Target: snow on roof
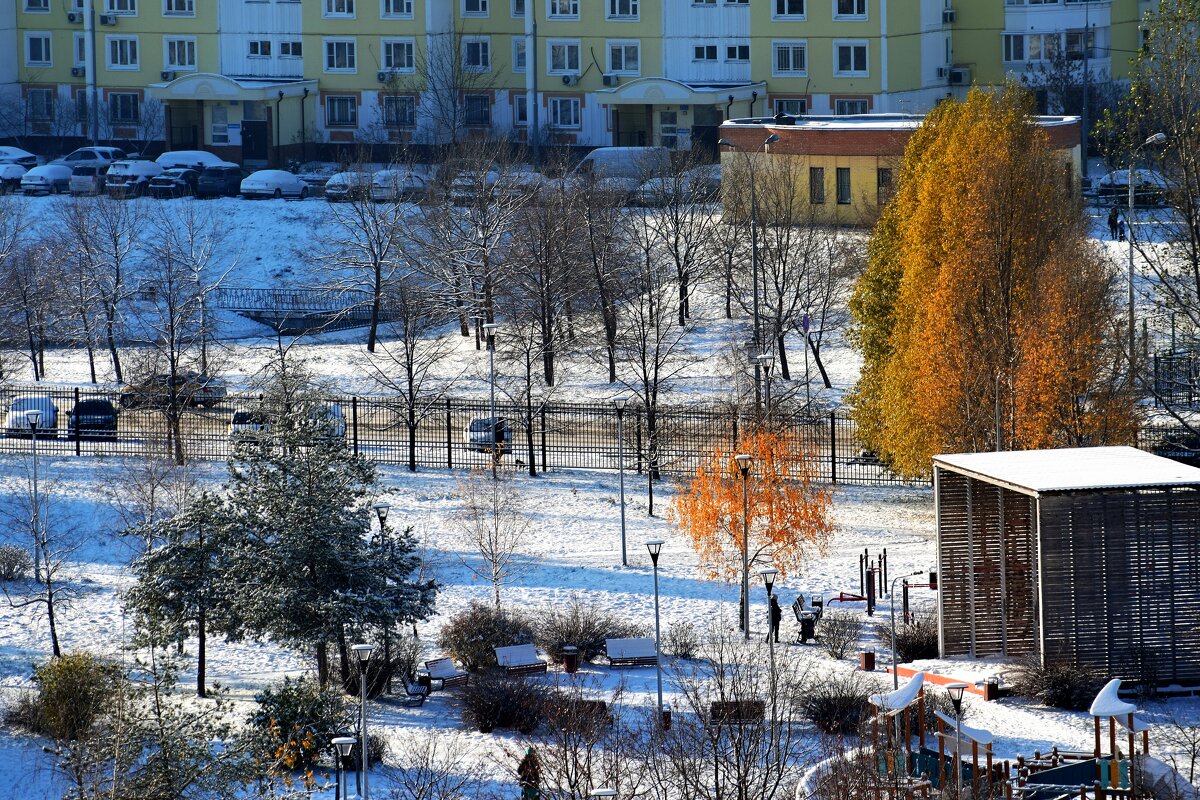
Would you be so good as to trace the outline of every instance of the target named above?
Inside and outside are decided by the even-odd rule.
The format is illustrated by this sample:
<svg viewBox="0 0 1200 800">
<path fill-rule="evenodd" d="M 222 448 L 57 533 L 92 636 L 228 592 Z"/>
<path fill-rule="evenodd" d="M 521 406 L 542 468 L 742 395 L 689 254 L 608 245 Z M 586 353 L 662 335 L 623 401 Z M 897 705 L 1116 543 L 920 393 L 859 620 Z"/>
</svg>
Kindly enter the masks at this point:
<svg viewBox="0 0 1200 800">
<path fill-rule="evenodd" d="M 998 483 L 1028 494 L 1116 488 L 1152 487 L 1200 485 L 1200 469 L 1130 447 L 1120 446 L 936 455 L 933 460 L 936 466 L 994 483 Z"/>
<path fill-rule="evenodd" d="M 915 701 L 924 682 L 924 672 L 917 672 L 906 685 L 887 693 L 872 694 L 868 699 L 871 704 L 887 712 L 893 713 L 901 711 L 908 707 Z"/>
</svg>

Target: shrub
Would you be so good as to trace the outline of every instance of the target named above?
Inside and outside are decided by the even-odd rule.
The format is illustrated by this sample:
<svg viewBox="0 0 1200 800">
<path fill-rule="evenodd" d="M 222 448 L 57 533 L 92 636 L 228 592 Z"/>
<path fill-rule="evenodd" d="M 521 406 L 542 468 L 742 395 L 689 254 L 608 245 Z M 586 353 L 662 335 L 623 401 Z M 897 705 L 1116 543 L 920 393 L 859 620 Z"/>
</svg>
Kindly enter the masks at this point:
<svg viewBox="0 0 1200 800">
<path fill-rule="evenodd" d="M 487 733 L 496 728 L 514 728 L 523 733 L 532 733 L 543 719 L 547 700 L 547 690 L 537 683 L 506 675 L 497 671 L 487 671 L 474 676 L 463 694 L 464 718 L 481 732 Z"/>
<path fill-rule="evenodd" d="M 0 582 L 9 582 L 27 579 L 31 566 L 31 560 L 28 554 L 23 548 L 13 545 L 0 545 Z"/>
<path fill-rule="evenodd" d="M 898 624 L 896 628 L 896 656 L 898 662 L 903 663 L 924 659 L 937 658 L 939 654 L 939 639 L 936 612 L 916 612 L 911 623 Z M 881 622 L 876 625 L 876 631 L 881 640 L 890 644 L 891 638 L 891 630 L 890 623 Z"/>
<path fill-rule="evenodd" d="M 862 626 L 860 620 L 852 612 L 840 610 L 826 610 L 817 628 L 817 638 L 825 652 L 835 659 L 841 660 L 854 649 L 859 640 Z"/>
<path fill-rule="evenodd" d="M 473 672 L 485 667 L 496 665 L 494 647 L 533 643 L 536 637 L 529 621 L 519 614 L 496 609 L 492 606 L 474 601 L 468 608 L 450 619 L 440 632 L 439 645 L 448 652 L 469 671 Z"/>
<path fill-rule="evenodd" d="M 386 689 L 389 679 L 410 680 L 414 679 L 424 651 L 423 643 L 414 637 L 402 634 L 390 641 L 389 658 L 384 658 L 384 648 L 379 647 L 372 653 L 367 666 L 367 693 L 370 700 L 379 697 Z M 361 672 L 359 660 L 351 654 L 348 673 L 342 677 L 342 690 L 350 696 L 358 697 L 361 690 L 360 677 Z"/>
<path fill-rule="evenodd" d="M 284 681 L 255 695 L 259 707 L 249 717 L 254 743 L 262 758 L 290 769 L 310 770 L 328 750 L 331 741 L 340 731 L 353 728 L 354 718 L 348 705 L 339 692 L 331 688 L 322 689 L 314 680 L 304 676 L 294 681 L 285 677 Z"/>
<path fill-rule="evenodd" d="M 694 625 L 689 622 L 675 622 L 668 627 L 664 640 L 664 648 L 667 653 L 674 657 L 682 659 L 694 659 L 700 651 L 700 637 Z"/>
<path fill-rule="evenodd" d="M 1015 694 L 1035 699 L 1048 706 L 1072 710 L 1084 710 L 1088 708 L 1095 695 L 1105 683 L 1103 675 L 1087 668 L 1062 665 L 1042 665 L 1035 656 L 1022 661 L 1012 670 L 1009 681 Z"/>
<path fill-rule="evenodd" d="M 867 698 L 878 690 L 878 686 L 857 671 L 838 675 L 823 675 L 812 678 L 799 700 L 800 710 L 822 733 L 831 734 L 852 735 L 858 733 L 861 725 L 872 711 Z"/>
<path fill-rule="evenodd" d="M 21 699 L 9 714 L 10 721 L 32 732 L 60 741 L 77 741 L 86 737 L 96 721 L 111 711 L 114 701 L 123 687 L 125 678 L 118 665 L 86 652 L 65 654 L 35 667 L 33 678 L 38 690 Z"/>
<path fill-rule="evenodd" d="M 556 661 L 562 661 L 562 648 L 569 645 L 577 647 L 582 660 L 590 662 L 606 652 L 606 638 L 630 638 L 644 636 L 646 629 L 641 625 L 624 620 L 600 609 L 594 605 L 585 605 L 577 596 L 573 596 L 565 608 L 551 610 L 541 615 L 536 630 L 536 641 L 539 647 Z"/>
</svg>

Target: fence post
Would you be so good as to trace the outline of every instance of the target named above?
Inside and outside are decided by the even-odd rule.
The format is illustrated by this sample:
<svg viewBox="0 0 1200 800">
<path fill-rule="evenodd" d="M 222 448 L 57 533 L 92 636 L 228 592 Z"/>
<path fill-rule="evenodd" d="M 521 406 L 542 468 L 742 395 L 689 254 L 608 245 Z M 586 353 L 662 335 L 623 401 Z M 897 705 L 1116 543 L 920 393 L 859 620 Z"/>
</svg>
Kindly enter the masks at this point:
<svg viewBox="0 0 1200 800">
<path fill-rule="evenodd" d="M 446 441 L 446 463 L 447 469 L 453 469 L 452 456 L 452 422 L 451 401 L 448 396 L 445 401 L 446 410 L 445 419 Z"/>
<path fill-rule="evenodd" d="M 544 403 L 540 409 L 540 426 L 541 424 L 540 437 L 541 457 L 542 463 L 541 468 L 544 473 L 547 469 L 547 439 L 546 416 L 546 407 Z"/>
<path fill-rule="evenodd" d="M 356 457 L 359 453 L 359 441 L 358 418 L 358 399 L 356 395 L 351 398 L 352 422 L 353 452 Z"/>
<path fill-rule="evenodd" d="M 831 483 L 837 485 L 837 479 L 836 426 L 836 412 L 830 411 L 830 453 L 831 475 Z"/>
<path fill-rule="evenodd" d="M 80 400 L 80 391 L 79 387 L 74 387 L 74 407 L 71 413 L 75 414 L 75 427 L 74 434 L 75 456 L 81 456 L 81 425 L 78 416 L 78 412 Z"/>
</svg>

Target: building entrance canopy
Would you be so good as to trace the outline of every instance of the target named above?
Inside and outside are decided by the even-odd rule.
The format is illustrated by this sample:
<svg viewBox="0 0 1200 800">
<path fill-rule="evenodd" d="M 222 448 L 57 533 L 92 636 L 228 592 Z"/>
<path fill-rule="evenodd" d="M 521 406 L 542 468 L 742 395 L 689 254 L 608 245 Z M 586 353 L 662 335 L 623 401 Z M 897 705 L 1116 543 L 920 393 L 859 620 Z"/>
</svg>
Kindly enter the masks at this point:
<svg viewBox="0 0 1200 800">
<path fill-rule="evenodd" d="M 169 82 L 147 85 L 147 95 L 161 101 L 185 101 L 206 100 L 229 101 L 274 101 L 284 97 L 303 97 L 307 88 L 309 94 L 317 91 L 317 80 L 242 80 L 217 74 L 205 73 L 185 74 Z"/>
<path fill-rule="evenodd" d="M 661 77 L 645 77 L 635 79 L 614 88 L 600 90 L 595 93 L 601 101 L 610 105 L 725 105 L 732 102 L 750 102 L 756 92 L 759 97 L 766 97 L 766 86 L 765 82 L 736 84 L 691 84 Z"/>
</svg>

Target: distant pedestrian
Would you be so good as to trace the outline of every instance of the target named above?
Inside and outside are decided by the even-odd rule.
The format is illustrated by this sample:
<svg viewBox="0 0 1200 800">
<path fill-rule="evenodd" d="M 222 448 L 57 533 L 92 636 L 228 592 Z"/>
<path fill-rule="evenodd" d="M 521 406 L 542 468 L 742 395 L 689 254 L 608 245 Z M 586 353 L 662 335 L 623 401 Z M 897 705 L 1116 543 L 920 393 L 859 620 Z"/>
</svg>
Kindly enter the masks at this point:
<svg viewBox="0 0 1200 800">
<path fill-rule="evenodd" d="M 1118 241 L 1122 242 L 1126 241 L 1126 223 L 1124 219 L 1118 219 L 1117 225 Z"/>
<path fill-rule="evenodd" d="M 522 800 L 537 800 L 540 796 L 540 767 L 537 756 L 532 747 L 528 747 L 524 756 L 518 768 L 518 776 Z"/>
<path fill-rule="evenodd" d="M 776 597 L 773 594 L 770 601 L 770 630 L 768 633 L 768 641 L 773 634 L 775 643 L 779 643 L 779 630 L 782 618 L 782 610 Z"/>
<path fill-rule="evenodd" d="M 1119 215 L 1115 206 L 1110 209 L 1107 219 L 1110 235 L 1110 239 L 1117 239 L 1118 235 L 1118 223 Z"/>
</svg>

